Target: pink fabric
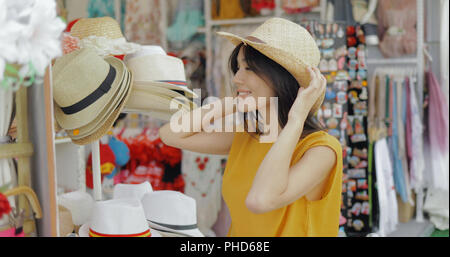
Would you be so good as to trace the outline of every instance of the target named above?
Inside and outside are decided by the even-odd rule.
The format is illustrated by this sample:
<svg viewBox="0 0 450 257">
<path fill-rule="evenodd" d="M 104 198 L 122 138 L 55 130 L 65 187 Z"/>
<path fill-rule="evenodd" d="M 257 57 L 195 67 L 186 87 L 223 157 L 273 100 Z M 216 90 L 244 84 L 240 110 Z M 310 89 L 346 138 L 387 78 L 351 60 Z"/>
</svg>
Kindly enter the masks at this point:
<svg viewBox="0 0 450 257">
<path fill-rule="evenodd" d="M 23 231 L 20 233 L 16 235 L 15 232 L 16 229 L 15 228 L 11 228 L 3 231 L 0 231 L 0 237 L 23 237 L 25 236 Z"/>
<path fill-rule="evenodd" d="M 410 98 L 410 95 L 409 78 L 406 78 L 406 129 L 406 142 L 407 156 L 408 166 L 411 170 L 411 166 L 410 162 L 412 158 L 412 125 L 411 127 L 412 118 Z"/>
<path fill-rule="evenodd" d="M 416 1 L 412 0 L 380 0 L 377 7 L 378 29 L 378 33 L 381 40 L 380 45 L 380 49 L 385 57 L 399 57 L 405 55 L 411 54 L 416 52 L 417 42 L 416 36 L 417 32 L 415 27 L 417 22 L 417 10 Z M 403 30 L 401 33 L 391 34 L 387 32 L 391 27 L 396 27 Z"/>
<path fill-rule="evenodd" d="M 449 151 L 449 115 L 447 103 L 438 81 L 435 76 L 433 72 L 429 71 L 427 73 L 429 96 L 428 126 L 429 128 L 429 133 L 430 147 L 438 149 L 441 153 L 445 153 Z"/>
</svg>

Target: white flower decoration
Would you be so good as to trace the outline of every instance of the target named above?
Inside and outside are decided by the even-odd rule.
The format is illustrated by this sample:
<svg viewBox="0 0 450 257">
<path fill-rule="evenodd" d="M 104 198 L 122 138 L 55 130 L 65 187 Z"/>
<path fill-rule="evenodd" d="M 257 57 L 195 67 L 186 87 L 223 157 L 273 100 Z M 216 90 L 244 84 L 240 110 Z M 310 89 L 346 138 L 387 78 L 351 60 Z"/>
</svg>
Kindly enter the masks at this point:
<svg viewBox="0 0 450 257">
<path fill-rule="evenodd" d="M 61 35 L 66 26 L 62 20 L 56 16 L 56 4 L 54 0 L 39 0 L 34 2 L 31 13 L 29 17 L 29 22 L 17 42 L 19 51 L 22 52 L 27 53 L 27 58 L 33 65 L 39 75 L 43 75 L 47 66 L 53 58 L 57 57 L 62 55 L 61 39 Z M 28 63 L 26 62 L 20 62 L 22 65 Z"/>
<path fill-rule="evenodd" d="M 56 16 L 56 5 L 55 0 L 13 0 L 15 1 L 0 0 L 0 50 L 0 79 L 2 79 L 5 62 L 10 63 L 17 63 L 23 66 L 25 70 L 21 70 L 21 73 L 26 72 L 31 61 L 36 70 L 38 75 L 43 76 L 47 66 L 53 58 L 62 55 L 61 42 L 61 35 L 66 26 L 64 22 Z"/>
</svg>

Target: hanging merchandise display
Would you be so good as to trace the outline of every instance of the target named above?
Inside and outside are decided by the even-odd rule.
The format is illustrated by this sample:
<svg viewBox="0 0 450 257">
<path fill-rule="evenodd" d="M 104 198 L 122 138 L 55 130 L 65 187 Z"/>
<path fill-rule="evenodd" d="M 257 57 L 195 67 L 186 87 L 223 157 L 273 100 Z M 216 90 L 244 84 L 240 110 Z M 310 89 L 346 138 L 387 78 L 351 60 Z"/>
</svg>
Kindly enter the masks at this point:
<svg viewBox="0 0 450 257">
<path fill-rule="evenodd" d="M 346 61 L 349 78 L 349 84 L 347 92 L 348 100 L 348 112 L 346 126 L 347 124 L 348 164 L 348 169 L 346 175 L 348 180 L 347 189 L 347 193 L 343 195 L 347 221 L 346 233 L 349 235 L 355 234 L 359 236 L 368 234 L 371 230 L 373 226 L 372 221 L 372 197 L 371 190 L 373 186 L 372 181 L 372 175 L 368 170 L 370 156 L 368 156 L 369 150 L 367 131 L 368 100 L 367 77 L 367 72 L 365 35 L 361 25 L 347 26 L 346 32 L 347 38 L 347 49 L 348 49 Z"/>
<path fill-rule="evenodd" d="M 120 13 L 116 13 L 115 2 L 117 1 L 103 0 L 89 0 L 88 6 L 87 7 L 88 17 L 90 18 L 105 17 L 105 16 L 112 17 L 117 19 L 116 14 L 120 14 L 120 26 L 122 30 L 124 27 L 124 23 L 126 7 L 126 0 L 119 0 L 120 2 Z"/>
<path fill-rule="evenodd" d="M 251 4 L 252 8 L 256 10 L 262 15 L 268 15 L 272 14 L 274 9 L 275 9 L 275 1 L 273 0 L 251 0 Z"/>
<path fill-rule="evenodd" d="M 185 183 L 185 194 L 195 199 L 197 203 L 198 223 L 199 229 L 207 236 L 215 236 L 214 232 L 211 229 L 217 219 L 221 206 L 221 185 L 223 172 L 222 168 L 226 162 L 226 156 L 222 156 L 206 154 L 203 154 L 182 150 L 182 172 Z"/>
<path fill-rule="evenodd" d="M 347 191 L 346 185 L 347 181 L 346 172 L 348 165 L 346 156 L 350 150 L 347 141 L 347 135 L 351 125 L 348 121 L 347 103 L 348 99 L 347 94 L 349 74 L 346 70 L 346 61 L 347 51 L 346 38 L 344 32 L 347 26 L 342 23 L 322 23 L 313 21 L 302 24 L 308 30 L 316 41 L 321 53 L 321 60 L 319 64 L 319 68 L 322 73 L 327 79 L 327 85 L 324 102 L 318 112 L 318 118 L 322 125 L 328 129 L 328 133 L 336 138 L 340 141 L 343 152 L 343 183 L 342 192 L 344 195 Z M 343 200 L 341 203 L 340 226 L 345 231 L 347 218 L 346 209 Z"/>
<path fill-rule="evenodd" d="M 2 28 L 0 32 L 0 49 L 2 49 L 0 56 L 0 88 L 17 90 L 22 86 L 31 86 L 38 79 L 41 84 L 42 80 L 40 78 L 44 76 L 45 69 L 52 59 L 61 55 L 62 53 L 60 46 L 60 36 L 65 27 L 64 22 L 56 16 L 56 4 L 54 0 L 48 0 L 38 1 L 34 0 L 22 1 L 12 1 L 0 0 L 0 27 Z"/>
<path fill-rule="evenodd" d="M 144 130 L 139 136 L 132 138 L 122 138 L 119 133 L 118 138 L 126 144 L 130 150 L 130 160 L 119 172 L 114 178 L 114 184 L 122 183 L 123 184 L 139 184 L 148 181 L 154 190 L 172 190 L 184 192 L 185 183 L 181 173 L 181 150 L 167 146 L 157 137 L 151 136 L 146 132 L 149 130 Z"/>
<path fill-rule="evenodd" d="M 427 122 L 429 151 L 431 157 L 430 166 L 430 171 L 431 175 L 430 184 L 432 188 L 440 189 L 445 191 L 449 191 L 449 117 L 448 106 L 439 83 L 436 77 L 432 71 L 428 71 L 426 75 L 428 92 L 428 109 Z"/>
<path fill-rule="evenodd" d="M 340 141 L 343 151 L 343 177 L 341 214 L 346 221 L 344 228 L 346 235 L 362 236 L 369 233 L 372 225 L 370 217 L 371 213 L 370 188 L 372 186 L 368 172 L 368 141 L 366 127 L 368 110 L 367 101 L 369 97 L 367 87 L 367 71 L 365 41 L 364 33 L 361 26 L 348 26 L 344 23 L 328 23 L 311 22 L 303 24 L 314 37 L 320 49 L 322 57 L 318 67 L 327 79 L 327 87 L 324 101 L 318 114 L 319 121 L 328 128 L 328 132 Z"/>
<path fill-rule="evenodd" d="M 402 56 L 415 53 L 417 48 L 417 32 L 416 28 L 417 18 L 417 10 L 416 1 L 404 0 L 393 1 L 387 0 L 379 0 L 377 8 L 378 29 L 378 33 L 380 35 L 380 44 L 379 46 L 381 51 L 384 56 L 389 58 Z"/>
<path fill-rule="evenodd" d="M 379 41 L 377 27 L 378 22 L 377 20 L 375 11 L 376 11 L 378 0 L 351 0 L 353 17 L 356 22 L 361 25 L 365 35 L 366 45 L 378 45 Z"/>
<path fill-rule="evenodd" d="M 241 7 L 240 0 L 213 0 L 211 6 L 211 15 L 213 20 L 230 19 L 237 19 L 242 18 L 244 17 L 244 13 Z M 252 8 L 254 8 L 253 3 L 252 1 Z"/>
<path fill-rule="evenodd" d="M 197 32 L 198 28 L 204 26 L 203 5 L 203 0 L 192 0 L 190 1 L 181 1 L 178 3 L 176 15 L 175 19 L 172 25 L 167 28 L 167 39 L 173 43 L 177 43 L 182 45 L 188 42 Z"/>
<path fill-rule="evenodd" d="M 319 6 L 320 3 L 319 0 L 283 0 L 282 3 L 282 7 L 285 12 L 289 14 L 292 14 L 309 12 L 314 8 Z"/>
<path fill-rule="evenodd" d="M 166 28 L 163 28 L 160 22 L 162 18 L 162 1 L 158 0 L 134 0 L 130 1 L 126 1 L 126 6 L 124 30 L 125 37 L 130 41 L 146 45 L 162 45 L 163 43 L 162 39 Z"/>
</svg>

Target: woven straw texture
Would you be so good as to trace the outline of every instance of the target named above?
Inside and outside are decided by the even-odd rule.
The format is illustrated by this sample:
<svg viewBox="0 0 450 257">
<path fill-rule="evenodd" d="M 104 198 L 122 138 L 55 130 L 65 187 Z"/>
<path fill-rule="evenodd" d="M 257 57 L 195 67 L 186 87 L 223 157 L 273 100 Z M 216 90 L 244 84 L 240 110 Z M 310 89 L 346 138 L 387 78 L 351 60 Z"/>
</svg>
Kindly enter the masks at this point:
<svg viewBox="0 0 450 257">
<path fill-rule="evenodd" d="M 74 133 L 75 130 L 65 130 L 72 139 L 80 139 L 89 135 L 93 133 L 98 127 L 102 126 L 111 114 L 116 108 L 124 97 L 129 91 L 128 89 L 131 82 L 130 73 L 126 70 L 123 82 L 121 84 L 120 90 L 113 96 L 111 100 L 108 104 L 106 108 L 104 108 L 97 118 L 90 123 L 82 127 L 76 129 L 78 133 Z"/>
<path fill-rule="evenodd" d="M 71 30 L 71 36 L 77 37 L 81 40 L 87 37 L 92 36 L 104 37 L 112 39 L 122 38 L 124 37 L 122 33 L 119 25 L 116 20 L 110 17 L 100 17 L 98 18 L 83 18 L 74 24 Z"/>
<path fill-rule="evenodd" d="M 85 145 L 93 142 L 100 139 L 102 137 L 110 130 L 114 123 L 117 119 L 129 98 L 132 92 L 133 78 L 132 74 L 130 72 L 130 77 L 129 79 L 127 92 L 125 96 L 121 101 L 118 107 L 113 111 L 109 117 L 101 127 L 99 127 L 97 131 L 92 134 L 81 139 L 72 139 L 72 142 L 79 145 Z"/>
<path fill-rule="evenodd" d="M 125 68 L 125 64 L 120 60 L 116 58 L 103 59 L 95 54 L 92 49 L 81 49 L 75 51 L 60 58 L 55 62 L 53 76 L 53 98 L 55 102 L 55 117 L 59 125 L 65 129 L 73 129 L 81 127 L 93 121 L 108 104 L 113 95 L 115 95 L 123 78 Z M 65 107 L 70 106 L 80 101 L 96 90 L 105 79 L 110 69 L 111 64 L 116 70 L 116 76 L 109 91 L 86 108 L 76 113 L 68 115 L 63 112 L 60 107 Z"/>
</svg>

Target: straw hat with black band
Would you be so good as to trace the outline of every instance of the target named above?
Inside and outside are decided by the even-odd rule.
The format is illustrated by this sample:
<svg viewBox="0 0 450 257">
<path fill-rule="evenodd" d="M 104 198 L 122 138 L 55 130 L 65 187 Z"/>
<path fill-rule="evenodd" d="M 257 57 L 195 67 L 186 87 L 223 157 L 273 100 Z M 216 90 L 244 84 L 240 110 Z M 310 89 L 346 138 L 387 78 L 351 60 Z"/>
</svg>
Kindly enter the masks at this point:
<svg viewBox="0 0 450 257">
<path fill-rule="evenodd" d="M 74 143 L 85 145 L 99 139 L 109 130 L 118 116 L 131 93 L 132 76 L 122 61 L 113 57 L 107 57 L 104 59 L 96 54 L 94 50 L 88 48 L 84 48 L 73 52 L 62 57 L 55 62 L 53 77 L 54 82 L 53 86 L 55 106 L 55 116 L 58 124 L 68 132 L 70 138 L 80 134 L 80 128 L 87 127 L 90 128 L 76 139 L 72 138 Z"/>
<path fill-rule="evenodd" d="M 308 87 L 311 80 L 307 67 L 317 67 L 320 61 L 320 51 L 315 41 L 307 30 L 298 24 L 282 18 L 271 18 L 258 27 L 253 33 L 246 37 L 239 36 L 226 32 L 217 32 L 217 34 L 227 39 L 236 46 L 242 43 L 252 47 L 266 56 L 279 64 L 292 74 L 301 87 Z M 315 113 L 320 107 L 324 99 L 325 92 L 317 101 L 312 108 L 310 113 Z"/>
</svg>

